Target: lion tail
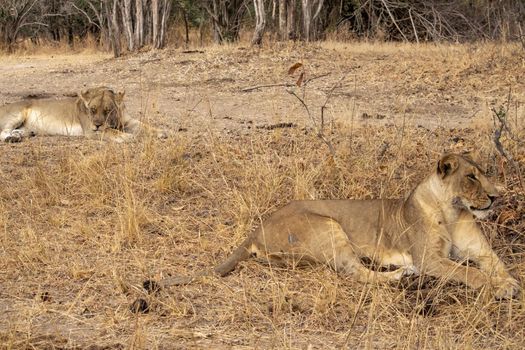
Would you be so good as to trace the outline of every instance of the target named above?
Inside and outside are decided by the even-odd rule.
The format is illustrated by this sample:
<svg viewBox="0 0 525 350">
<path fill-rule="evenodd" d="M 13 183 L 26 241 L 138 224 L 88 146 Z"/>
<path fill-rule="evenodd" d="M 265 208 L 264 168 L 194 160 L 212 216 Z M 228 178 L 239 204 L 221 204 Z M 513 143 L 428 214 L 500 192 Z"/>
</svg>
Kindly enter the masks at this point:
<svg viewBox="0 0 525 350">
<path fill-rule="evenodd" d="M 246 260 L 251 256 L 250 248 L 253 242 L 253 236 L 249 235 L 241 244 L 238 248 L 236 248 L 230 256 L 222 263 L 215 267 L 213 271 L 220 276 L 223 277 L 227 275 L 232 271 L 233 271 L 239 262 Z"/>
<path fill-rule="evenodd" d="M 231 255 L 222 263 L 217 266 L 213 269 L 199 272 L 192 276 L 175 276 L 166 278 L 161 281 L 161 285 L 163 288 L 182 285 L 187 285 L 192 283 L 203 277 L 211 276 L 215 274 L 223 277 L 233 271 L 239 262 L 243 261 L 249 258 L 251 254 L 250 249 L 253 240 L 251 235 L 243 241 L 239 247 L 235 249 Z M 144 283 L 152 283 L 147 281 Z"/>
</svg>

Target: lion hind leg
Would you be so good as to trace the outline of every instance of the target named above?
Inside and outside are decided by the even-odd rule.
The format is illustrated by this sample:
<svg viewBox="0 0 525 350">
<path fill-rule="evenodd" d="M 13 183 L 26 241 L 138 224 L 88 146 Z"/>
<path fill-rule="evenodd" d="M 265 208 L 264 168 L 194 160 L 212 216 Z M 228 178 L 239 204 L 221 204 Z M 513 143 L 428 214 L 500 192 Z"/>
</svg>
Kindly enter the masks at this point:
<svg viewBox="0 0 525 350">
<path fill-rule="evenodd" d="M 346 275 L 348 275 L 360 282 L 364 283 L 373 281 L 380 282 L 386 282 L 401 279 L 399 278 L 417 273 L 417 269 L 412 265 L 403 266 L 396 270 L 384 272 L 371 270 L 363 265 L 360 259 L 356 254 L 347 235 L 339 223 L 331 218 L 315 216 L 316 217 L 309 216 L 306 220 L 309 224 L 310 235 L 311 239 L 304 244 L 305 254 L 313 257 L 319 262 L 326 263 L 337 272 Z"/>
<path fill-rule="evenodd" d="M 0 133 L 0 141 L 11 142 L 20 142 L 25 135 L 25 129 L 23 126 L 25 119 L 23 114 L 24 113 L 20 112 L 15 114 L 16 115 L 11 114 L 12 119 L 4 125 L 3 129 Z"/>
<path fill-rule="evenodd" d="M 403 277 L 418 274 L 418 272 L 414 265 L 410 265 L 403 266 L 393 271 L 375 271 L 368 268 L 363 265 L 353 251 L 353 249 L 349 243 L 348 246 L 340 247 L 330 265 L 336 272 L 351 276 L 358 281 L 364 283 L 375 281 L 378 282 L 386 282 L 399 280 Z"/>
</svg>

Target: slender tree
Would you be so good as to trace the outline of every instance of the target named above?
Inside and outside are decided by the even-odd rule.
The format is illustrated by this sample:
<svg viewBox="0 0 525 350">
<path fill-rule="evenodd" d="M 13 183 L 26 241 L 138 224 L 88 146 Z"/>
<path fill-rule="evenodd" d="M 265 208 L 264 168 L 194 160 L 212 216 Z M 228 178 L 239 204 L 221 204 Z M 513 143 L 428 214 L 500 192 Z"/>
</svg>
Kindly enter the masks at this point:
<svg viewBox="0 0 525 350">
<path fill-rule="evenodd" d="M 315 22 L 321 12 L 322 7 L 325 0 L 302 0 L 302 4 L 304 33 L 304 39 L 307 41 L 315 40 L 317 37 L 317 32 L 315 29 Z"/>
<path fill-rule="evenodd" d="M 252 45 L 261 45 L 265 29 L 266 29 L 266 16 L 264 0 L 254 0 L 255 18 L 256 16 L 256 24 L 252 40 Z"/>
<path fill-rule="evenodd" d="M 202 0 L 203 7 L 206 11 L 211 19 L 213 26 L 214 41 L 218 43 L 227 42 L 232 42 L 238 40 L 241 25 L 241 21 L 245 13 L 247 6 L 247 0 Z"/>
<path fill-rule="evenodd" d="M 127 46 L 130 51 L 134 51 L 135 47 L 135 36 L 133 24 L 132 9 L 132 0 L 122 0 L 121 8 L 122 12 L 122 17 L 123 27 L 125 30 L 127 41 Z"/>
<path fill-rule="evenodd" d="M 296 0 L 287 0 L 287 28 L 288 34 L 287 32 L 288 39 L 295 40 L 297 37 L 297 33 L 298 31 L 296 25 L 297 11 L 297 7 Z"/>
</svg>

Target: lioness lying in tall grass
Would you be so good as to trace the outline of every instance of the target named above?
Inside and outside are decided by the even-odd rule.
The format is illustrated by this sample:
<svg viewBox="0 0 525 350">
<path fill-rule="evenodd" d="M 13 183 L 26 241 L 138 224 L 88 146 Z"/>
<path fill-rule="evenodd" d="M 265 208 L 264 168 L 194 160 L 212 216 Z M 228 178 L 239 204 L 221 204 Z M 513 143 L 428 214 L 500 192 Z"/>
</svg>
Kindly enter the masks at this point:
<svg viewBox="0 0 525 350">
<path fill-rule="evenodd" d="M 71 97 L 59 99 L 31 99 L 13 103 L 0 107 L 0 141 L 13 142 L 20 142 L 25 136 L 40 135 L 50 135 L 83 136 L 91 138 L 100 138 L 121 142 L 129 140 L 135 135 L 141 132 L 153 133 L 156 137 L 165 138 L 166 132 L 146 125 L 140 121 L 132 118 L 125 113 L 124 92 L 117 93 L 106 87 L 98 87 L 85 90 L 76 97 Z"/>
<path fill-rule="evenodd" d="M 520 292 L 520 285 L 507 271 L 504 265 L 491 248 L 475 220 L 488 214 L 498 193 L 497 189 L 486 177 L 475 162 L 467 156 L 447 154 L 440 159 L 435 170 L 428 176 L 404 199 L 349 200 L 315 200 L 293 201 L 270 216 L 222 263 L 213 269 L 193 277 L 174 277 L 162 281 L 164 286 L 190 283 L 195 277 L 215 273 L 223 277 L 231 272 L 239 262 L 254 256 L 278 263 L 292 263 L 310 262 L 327 264 L 336 271 L 362 282 L 398 280 L 405 275 L 421 273 L 463 283 L 472 288 L 493 287 L 495 298 L 511 298 Z M 386 272 L 375 271 L 367 268 L 360 261 L 365 257 L 380 265 L 397 265 L 397 270 Z M 479 267 L 466 266 L 456 262 L 468 260 L 475 261 Z"/>
</svg>

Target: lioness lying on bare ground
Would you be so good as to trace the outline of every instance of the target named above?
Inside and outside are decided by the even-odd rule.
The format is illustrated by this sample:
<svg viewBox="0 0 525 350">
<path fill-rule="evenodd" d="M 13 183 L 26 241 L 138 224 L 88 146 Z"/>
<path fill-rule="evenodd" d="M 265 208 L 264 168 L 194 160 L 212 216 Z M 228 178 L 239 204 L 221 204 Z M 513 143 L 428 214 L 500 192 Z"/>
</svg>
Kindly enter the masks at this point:
<svg viewBox="0 0 525 350">
<path fill-rule="evenodd" d="M 466 156 L 447 154 L 440 159 L 435 170 L 427 177 L 404 199 L 350 200 L 326 200 L 294 201 L 274 213 L 256 230 L 221 264 L 214 268 L 213 272 L 223 277 L 234 269 L 237 264 L 253 255 L 273 262 L 286 263 L 313 262 L 327 264 L 339 273 L 350 276 L 361 282 L 398 280 L 405 275 L 421 273 L 463 283 L 472 288 L 493 287 L 495 298 L 511 298 L 519 293 L 520 285 L 507 271 L 504 265 L 491 248 L 476 222 L 474 217 L 483 218 L 488 214 L 498 193 L 497 189 L 485 176 L 473 160 Z M 398 267 L 396 271 L 382 272 L 370 270 L 360 263 L 365 257 L 380 265 L 393 265 Z M 162 286 L 190 283 L 195 277 L 173 277 L 162 281 Z M 479 268 L 462 265 L 467 259 L 476 262 Z M 207 275 L 212 271 L 202 273 L 197 276 Z"/>
<path fill-rule="evenodd" d="M 60 99 L 47 99 L 25 100 L 0 107 L 0 141 L 13 142 L 20 142 L 25 136 L 45 135 L 86 136 L 84 137 L 108 139 L 120 142 L 130 140 L 135 135 L 142 132 L 150 133 L 160 138 L 166 138 L 166 132 L 146 125 L 140 121 L 132 118 L 126 114 L 125 107 L 123 100 L 124 96 L 123 92 L 116 93 L 108 87 L 97 87 L 80 92 L 77 97 L 71 97 Z"/>
</svg>

